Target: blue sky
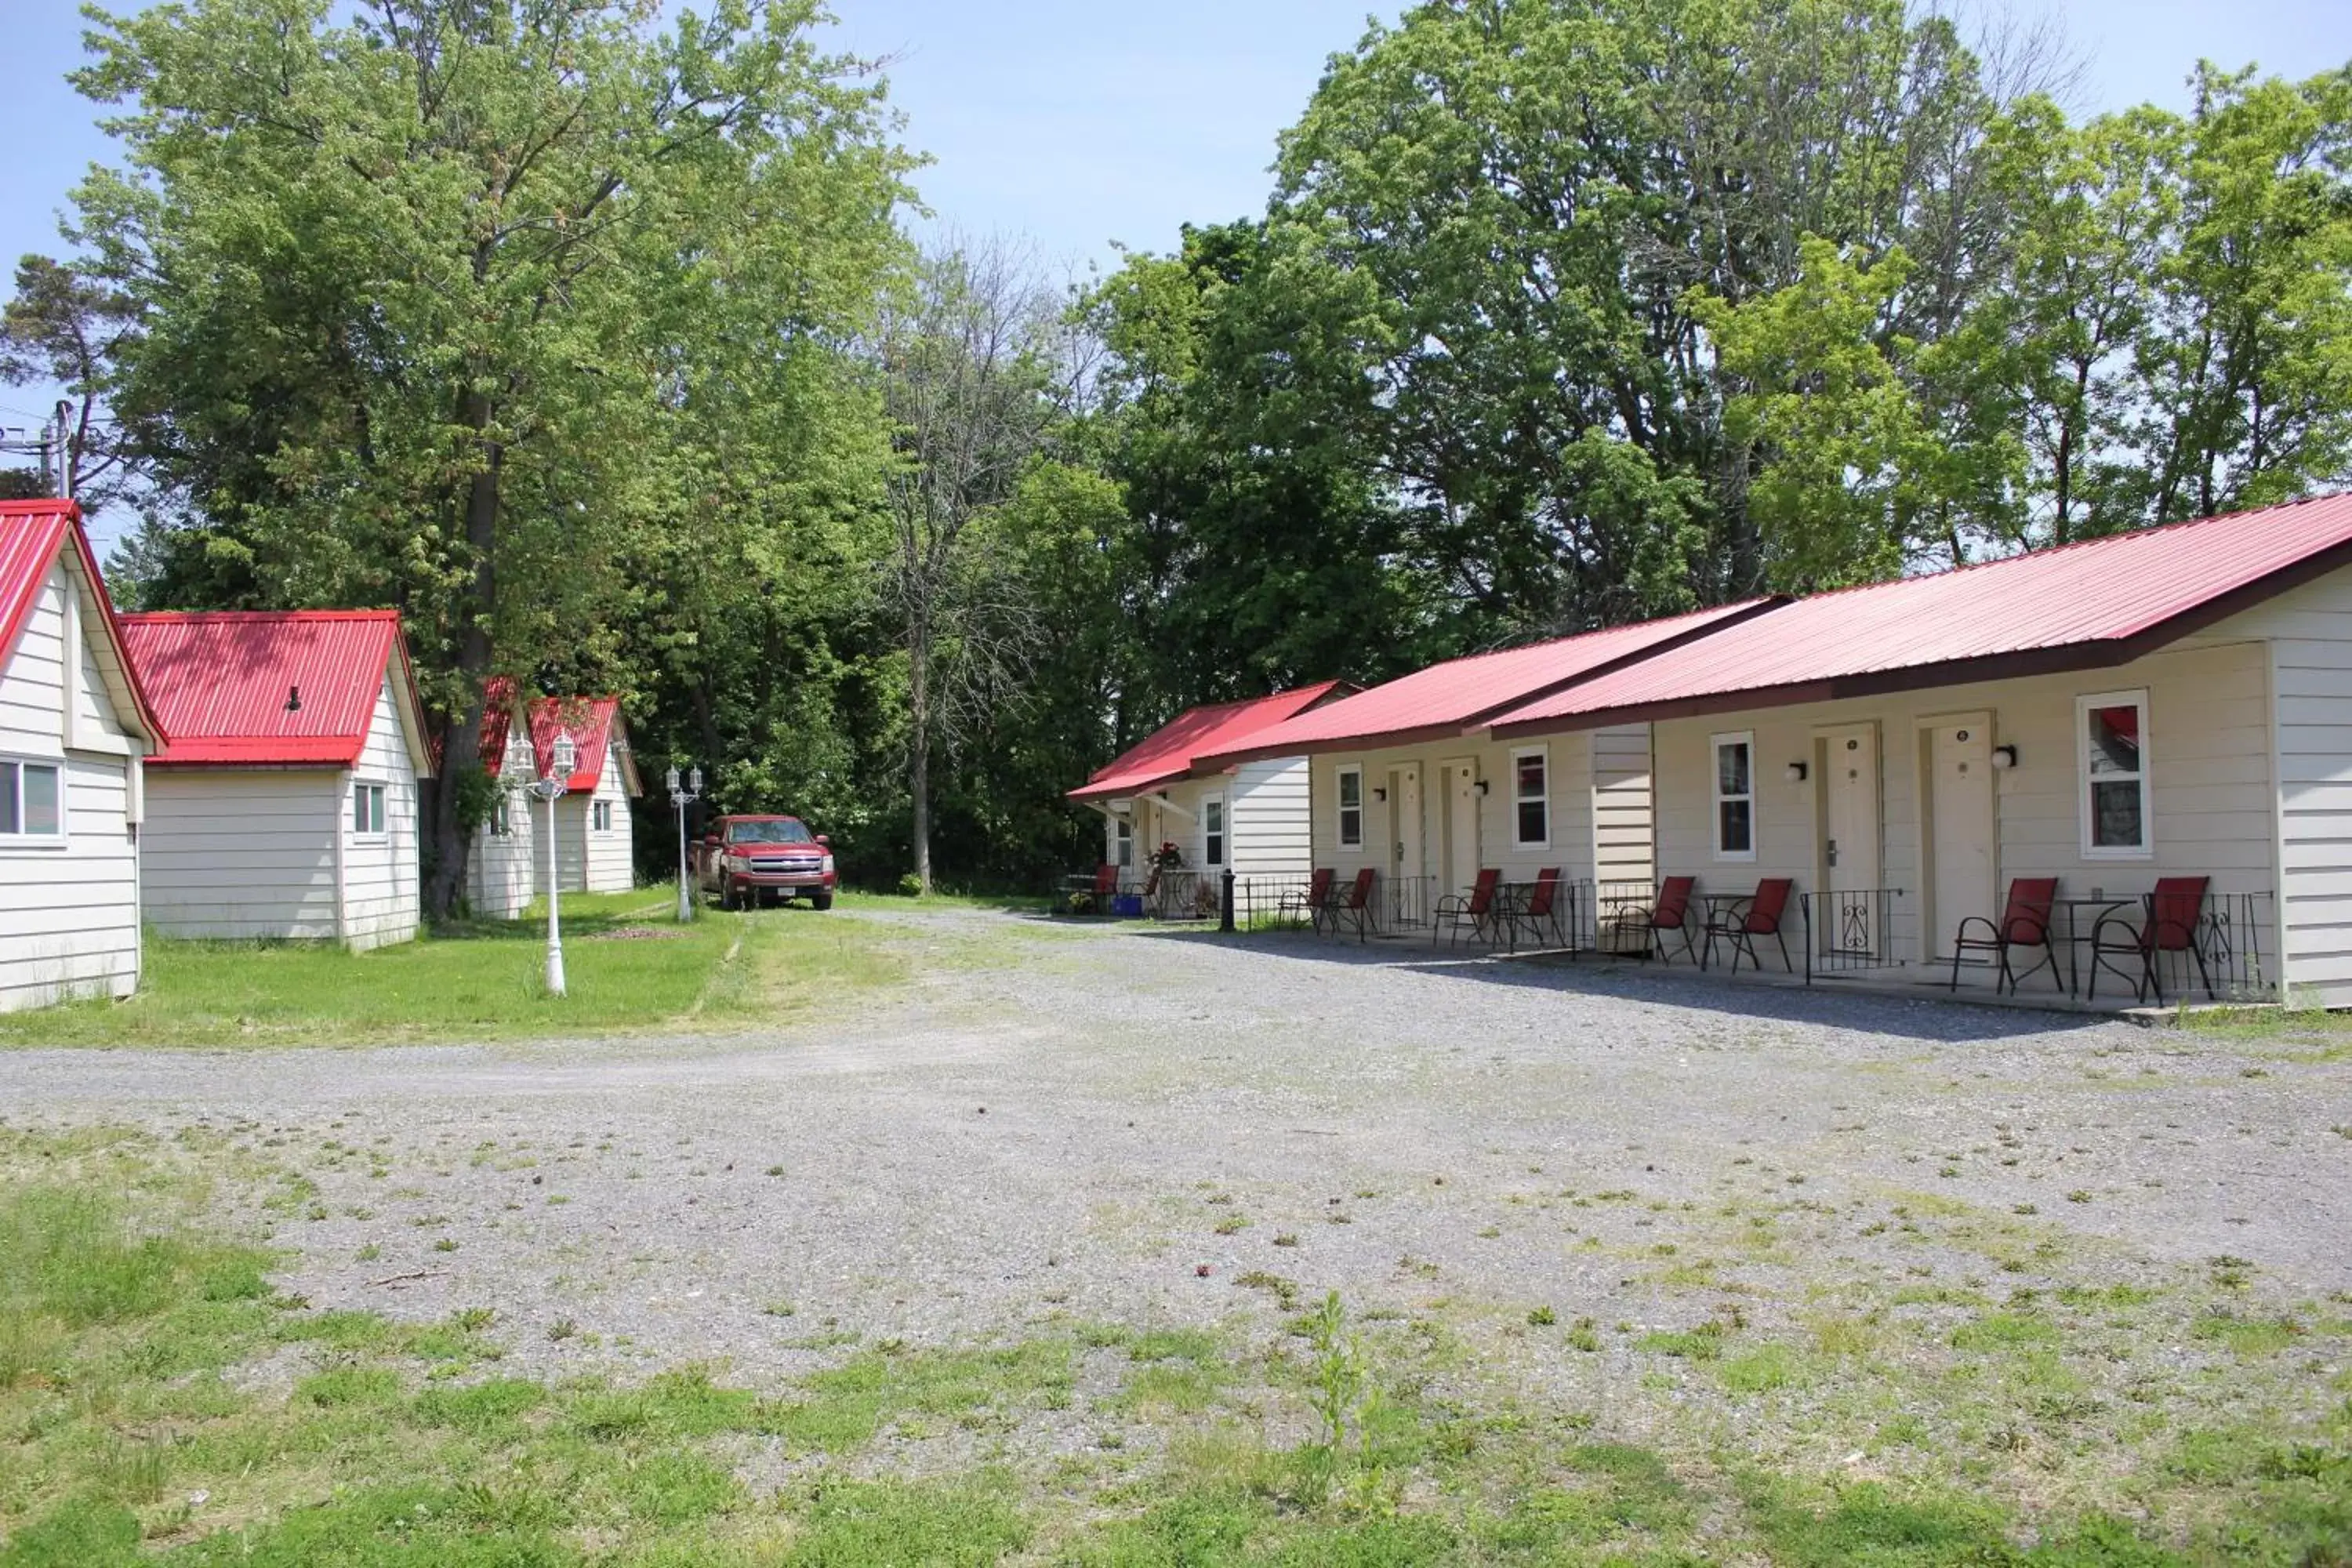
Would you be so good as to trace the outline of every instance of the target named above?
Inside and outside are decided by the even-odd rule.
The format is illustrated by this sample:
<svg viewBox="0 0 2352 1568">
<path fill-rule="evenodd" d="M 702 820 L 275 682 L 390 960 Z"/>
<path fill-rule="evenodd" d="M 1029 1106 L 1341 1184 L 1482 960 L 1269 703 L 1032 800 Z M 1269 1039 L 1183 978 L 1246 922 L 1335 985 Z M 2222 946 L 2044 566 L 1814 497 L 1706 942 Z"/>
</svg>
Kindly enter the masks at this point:
<svg viewBox="0 0 2352 1568">
<path fill-rule="evenodd" d="M 1112 243 L 1166 249 L 1182 221 L 1222 221 L 1262 209 L 1276 132 L 1296 119 L 1328 56 L 1359 39 L 1369 10 L 1392 16 L 1396 5 L 1339 0 L 835 0 L 838 47 L 899 56 L 890 73 L 908 143 L 936 158 L 919 183 L 940 219 L 966 231 L 1028 237 L 1054 264 L 1113 264 Z M 2183 77 L 2200 56 L 2302 76 L 2352 59 L 2352 0 L 2009 0 L 2018 15 L 2056 15 L 2086 63 L 2082 109 L 2107 109 L 2146 100 L 2183 107 Z M 58 248 L 55 216 L 84 167 L 109 155 L 92 110 L 61 79 L 80 58 L 80 23 L 71 0 L 0 0 L 9 27 L 10 87 L 0 106 L 0 258 Z M 0 425 L 30 424 L 44 404 L 41 389 L 0 387 Z"/>
</svg>

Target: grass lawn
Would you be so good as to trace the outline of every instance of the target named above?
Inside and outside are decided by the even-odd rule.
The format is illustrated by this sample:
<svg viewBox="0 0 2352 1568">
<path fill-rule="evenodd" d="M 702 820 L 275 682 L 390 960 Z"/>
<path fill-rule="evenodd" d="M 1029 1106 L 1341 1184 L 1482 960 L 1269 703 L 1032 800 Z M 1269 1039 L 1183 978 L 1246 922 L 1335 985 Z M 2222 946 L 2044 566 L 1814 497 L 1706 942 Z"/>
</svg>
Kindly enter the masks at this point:
<svg viewBox="0 0 2352 1568">
<path fill-rule="evenodd" d="M 877 944 L 871 929 L 799 908 L 732 915 L 706 907 L 689 926 L 676 925 L 672 896 L 652 889 L 624 894 L 567 896 L 562 912 L 569 995 L 559 1000 L 544 994 L 544 905 L 518 921 L 482 921 L 361 954 L 328 943 L 149 941 L 142 990 L 129 1000 L 89 1002 L 0 1018 L 0 1047 L 76 1046 L 209 1047 L 394 1043 L 529 1037 L 739 1023 L 793 1014 L 839 992 L 889 984 L 904 975 L 905 962 Z"/>
<path fill-rule="evenodd" d="M 1433 1316 L 1362 1320 L 1272 1275 L 1235 1283 L 1280 1300 L 1291 1330 L 1272 1342 L 1215 1329 L 1127 1326 L 1048 1313 L 1012 1342 L 936 1346 L 861 1342 L 853 1324 L 779 1322 L 833 1358 L 798 1381 L 760 1393 L 730 1386 L 723 1369 L 683 1367 L 635 1382 L 531 1380 L 503 1372 L 509 1327 L 480 1308 L 425 1323 L 312 1306 L 273 1287 L 268 1237 L 222 1235 L 200 1217 L 224 1184 L 253 1184 L 267 1213 L 301 1218 L 301 1174 L 224 1135 L 0 1131 L 0 1568 L 104 1568 L 152 1560 L 289 1568 L 519 1568 L 1064 1563 L 1114 1568 L 1274 1564 L 1789 1564 L 1800 1568 L 2168 1568 L 2220 1562 L 2330 1568 L 2352 1560 L 2352 1376 L 2315 1353 L 2352 1324 L 2271 1321 L 2141 1288 L 1937 1298 L 1927 1339 L 1899 1313 L 1829 1301 L 1801 1340 L 1760 1339 L 1729 1308 L 1705 1331 L 1665 1334 L 1526 1308 L 1522 1332 L 1642 1366 L 1595 1409 L 1523 1400 Z M 2121 1452 L 2083 1437 L 2098 1403 L 2091 1369 L 2145 1335 L 2180 1342 L 2245 1396 L 2232 1423 L 2174 1428 L 2156 1390 Z M 1716 1384 L 1775 1426 L 1812 1434 L 1795 1453 L 1759 1447 L 1747 1423 L 1710 1421 L 1690 1392 Z M 2329 1415 L 2286 1425 L 2262 1407 L 2284 1380 Z M 2042 1478 L 2022 1499 L 2009 1480 L 2020 1468 Z"/>
</svg>

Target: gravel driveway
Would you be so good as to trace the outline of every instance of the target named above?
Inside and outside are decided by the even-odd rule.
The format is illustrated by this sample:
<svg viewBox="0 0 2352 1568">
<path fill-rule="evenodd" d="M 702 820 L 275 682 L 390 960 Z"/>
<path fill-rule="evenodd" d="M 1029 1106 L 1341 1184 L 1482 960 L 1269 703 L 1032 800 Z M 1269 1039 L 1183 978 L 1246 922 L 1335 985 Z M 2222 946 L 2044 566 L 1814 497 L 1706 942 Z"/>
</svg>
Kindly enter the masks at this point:
<svg viewBox="0 0 2352 1568">
<path fill-rule="evenodd" d="M 2352 1289 L 2352 1060 L 2107 1023 L 1866 996 L 1727 989 L 1695 980 L 1538 962 L 1436 962 L 1424 949 L 1045 923 L 971 910 L 827 916 L 917 954 L 923 977 L 911 991 L 824 1025 L 737 1038 L 636 1038 L 517 1047 L 166 1054 L 32 1051 L 0 1054 L 0 1114 L 16 1126 L 112 1121 L 233 1144 L 259 1175 L 221 1197 L 299 1252 L 287 1284 L 320 1307 L 366 1306 L 414 1318 L 489 1305 L 511 1329 L 516 1365 L 552 1372 L 706 1359 L 754 1384 L 806 1370 L 854 1335 L 928 1342 L 1011 1332 L 1056 1313 L 1130 1322 L 1274 1325 L 1288 1291 L 1337 1289 L 1367 1312 L 1448 1310 L 1473 1338 L 1547 1308 L 1663 1326 L 1712 1310 L 1674 1268 L 1773 1237 L 1742 1268 L 1752 1312 L 1790 1311 L 1847 1281 L 1988 1274 L 2167 1279 L 2223 1259 L 2282 1302 Z M 1869 1214 L 1939 1216 L 1932 1233 L 1907 1222 L 1855 1229 Z"/>
</svg>

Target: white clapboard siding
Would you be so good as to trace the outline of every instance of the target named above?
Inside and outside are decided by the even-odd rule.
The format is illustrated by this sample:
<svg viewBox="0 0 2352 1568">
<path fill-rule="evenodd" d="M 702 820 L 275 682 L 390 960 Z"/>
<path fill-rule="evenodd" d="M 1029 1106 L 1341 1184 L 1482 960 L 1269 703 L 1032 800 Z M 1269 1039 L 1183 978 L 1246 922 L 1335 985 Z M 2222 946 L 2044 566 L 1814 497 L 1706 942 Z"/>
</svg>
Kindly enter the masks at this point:
<svg viewBox="0 0 2352 1568">
<path fill-rule="evenodd" d="M 519 718 L 509 722 L 501 777 L 507 798 L 507 832 L 499 833 L 494 817 L 477 830 L 468 856 L 467 897 L 472 911 L 482 918 L 507 919 L 518 918 L 544 881 L 542 854 L 544 805 L 527 788 L 532 774 L 532 755 L 522 722 Z"/>
<path fill-rule="evenodd" d="M 140 969 L 139 858 L 131 822 L 133 756 L 66 751 L 67 658 L 83 661 L 83 650 L 67 650 L 66 595 L 74 590 L 63 566 L 54 566 L 37 595 L 14 647 L 0 653 L 0 752 L 62 763 L 66 832 L 62 847 L 0 847 L 0 1011 L 42 1005 L 76 995 L 126 995 L 136 987 Z M 100 707 L 85 716 L 107 740 L 121 741 L 128 732 L 99 696 Z M 84 636 L 96 632 L 92 616 Z M 92 680 L 94 694 L 107 689 Z"/>
<path fill-rule="evenodd" d="M 1304 876 L 1308 872 L 1311 848 L 1309 765 L 1305 757 L 1251 762 L 1238 766 L 1226 781 L 1232 867 L 1237 877 L 1288 878 Z"/>
<path fill-rule="evenodd" d="M 419 791 L 405 727 L 389 675 L 379 691 L 360 758 L 348 776 L 351 784 L 379 784 L 385 785 L 385 832 L 363 835 L 354 831 L 349 793 L 345 793 L 342 828 L 345 835 L 343 936 L 352 947 L 362 949 L 414 939 L 419 921 Z"/>
<path fill-rule="evenodd" d="M 2339 570 L 2214 627 L 2215 635 L 2258 635 L 2269 639 L 2272 719 L 2278 785 L 2275 828 L 2280 868 L 2280 910 L 2286 980 L 2292 1000 L 2332 1006 L 2352 1005 L 2352 573 Z"/>
<path fill-rule="evenodd" d="M 582 884 L 587 891 L 627 891 L 634 884 L 634 839 L 631 809 L 620 762 L 621 737 L 619 724 L 615 720 L 595 789 L 583 807 L 583 841 L 586 861 Z M 610 826 L 599 832 L 593 827 L 593 815 L 587 808 L 599 801 L 611 805 Z"/>
<path fill-rule="evenodd" d="M 177 938 L 279 938 L 331 940 L 338 936 L 334 851 L 348 805 L 339 770 L 158 767 L 147 771 L 147 817 L 142 838 L 143 900 L 146 921 L 158 934 Z"/>
<path fill-rule="evenodd" d="M 1593 803 L 1594 879 L 1599 882 L 1651 882 L 1654 873 L 1654 834 L 1653 815 L 1651 735 L 1648 724 L 1603 729 L 1591 733 Z"/>
</svg>

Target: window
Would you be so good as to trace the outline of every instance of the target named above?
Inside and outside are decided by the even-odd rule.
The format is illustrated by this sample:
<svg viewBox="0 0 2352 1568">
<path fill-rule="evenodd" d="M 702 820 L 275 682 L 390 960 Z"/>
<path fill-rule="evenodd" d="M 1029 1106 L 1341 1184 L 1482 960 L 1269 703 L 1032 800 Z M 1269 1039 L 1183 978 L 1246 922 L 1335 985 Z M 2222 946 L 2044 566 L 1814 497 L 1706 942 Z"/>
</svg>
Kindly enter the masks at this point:
<svg viewBox="0 0 2352 1568">
<path fill-rule="evenodd" d="M 2147 704 L 2145 690 L 2088 695 L 2078 699 L 2078 731 L 2081 751 L 2083 852 L 2086 858 L 2144 858 L 2151 852 L 2149 786 L 2146 744 Z"/>
<path fill-rule="evenodd" d="M 1338 842 L 1341 847 L 1360 847 L 1364 841 L 1363 780 L 1361 768 L 1352 766 L 1340 769 L 1338 773 Z"/>
<path fill-rule="evenodd" d="M 1756 858 L 1753 751 L 1752 732 L 1712 736 L 1715 855 L 1721 859 L 1751 860 Z"/>
<path fill-rule="evenodd" d="M 592 803 L 592 824 L 593 830 L 600 832 L 611 831 L 613 825 L 613 808 L 611 801 L 596 801 Z"/>
<path fill-rule="evenodd" d="M 1206 867 L 1222 867 L 1225 861 L 1226 839 L 1225 802 L 1222 796 L 1212 796 L 1203 801 L 1202 816 L 1204 842 L 1203 862 Z"/>
<path fill-rule="evenodd" d="M 58 763 L 0 759 L 0 838 L 24 839 L 62 846 L 64 841 L 61 802 L 61 769 Z"/>
<path fill-rule="evenodd" d="M 1513 803 L 1513 842 L 1515 847 L 1549 847 L 1548 749 L 1539 747 L 1512 752 Z"/>
<path fill-rule="evenodd" d="M 1132 869 L 1134 863 L 1134 824 L 1130 819 L 1116 819 L 1114 825 L 1115 850 L 1115 864 L 1121 869 Z"/>
<path fill-rule="evenodd" d="M 354 835 L 366 836 L 383 835 L 385 831 L 385 786 L 380 784 L 358 783 L 353 785 L 352 826 Z"/>
<path fill-rule="evenodd" d="M 511 795 L 502 792 L 494 805 L 489 825 L 489 831 L 493 837 L 512 837 L 513 831 L 511 806 Z"/>
</svg>

